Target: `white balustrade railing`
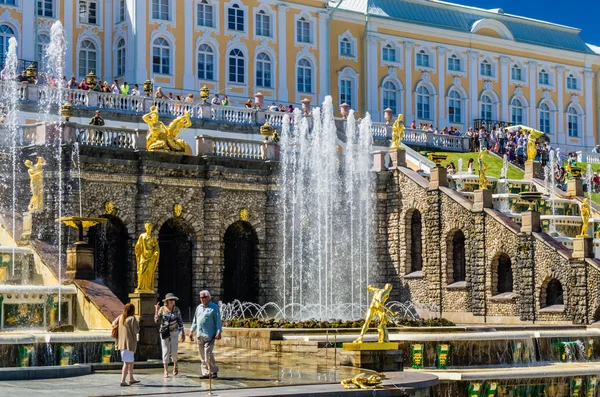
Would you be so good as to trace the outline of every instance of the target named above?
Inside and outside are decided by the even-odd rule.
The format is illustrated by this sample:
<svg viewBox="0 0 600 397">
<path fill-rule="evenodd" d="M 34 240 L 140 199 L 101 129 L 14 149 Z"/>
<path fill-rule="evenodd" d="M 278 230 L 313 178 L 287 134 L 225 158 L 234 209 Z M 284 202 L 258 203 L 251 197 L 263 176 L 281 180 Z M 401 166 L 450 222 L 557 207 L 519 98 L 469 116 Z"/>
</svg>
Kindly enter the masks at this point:
<svg viewBox="0 0 600 397">
<path fill-rule="evenodd" d="M 426 146 L 428 140 L 426 131 L 413 129 L 405 129 L 405 133 L 402 142 L 408 144 L 413 144 L 419 146 Z"/>
<path fill-rule="evenodd" d="M 281 128 L 283 124 L 284 116 L 288 113 L 284 112 L 266 111 L 265 114 L 265 122 L 269 124 L 271 126 L 275 128 Z"/>
<path fill-rule="evenodd" d="M 588 152 L 577 152 L 577 161 L 582 162 L 586 162 L 592 164 L 600 164 L 600 153 Z"/>
<path fill-rule="evenodd" d="M 140 113 L 144 111 L 144 98 L 139 96 L 129 96 L 103 92 L 92 92 L 97 98 L 97 104 L 98 108 L 102 109 L 119 110 L 117 111 Z"/>
<path fill-rule="evenodd" d="M 260 160 L 264 158 L 263 144 L 255 142 L 243 141 L 236 140 L 214 139 L 213 152 L 212 154 L 216 156 L 249 159 L 255 159 Z"/>
<path fill-rule="evenodd" d="M 225 121 L 233 123 L 246 124 L 253 125 L 256 121 L 256 110 L 252 109 L 241 108 L 237 108 L 228 106 L 211 105 L 211 119 L 215 121 Z"/>
<path fill-rule="evenodd" d="M 76 140 L 82 145 L 92 146 L 109 147 L 131 150 L 136 150 L 136 130 L 129 130 L 106 127 L 81 125 L 76 125 Z"/>
<path fill-rule="evenodd" d="M 380 123 L 374 122 L 371 126 L 371 131 L 374 139 L 387 139 L 391 138 L 391 135 L 387 133 L 389 130 L 391 134 L 391 129 L 384 123 Z"/>
<path fill-rule="evenodd" d="M 432 146 L 438 148 L 453 151 L 459 151 L 468 150 L 469 148 L 468 144 L 470 139 L 467 137 L 449 135 L 441 134 L 432 134 Z M 465 148 L 464 146 L 466 141 L 467 147 Z"/>
</svg>

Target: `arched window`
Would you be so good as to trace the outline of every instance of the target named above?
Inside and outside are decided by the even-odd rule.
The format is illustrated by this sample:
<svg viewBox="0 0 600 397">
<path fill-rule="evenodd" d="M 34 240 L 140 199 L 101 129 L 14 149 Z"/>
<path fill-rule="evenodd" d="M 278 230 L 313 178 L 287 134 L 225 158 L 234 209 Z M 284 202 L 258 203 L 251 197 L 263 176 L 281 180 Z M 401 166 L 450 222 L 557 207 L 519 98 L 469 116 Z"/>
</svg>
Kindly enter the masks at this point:
<svg viewBox="0 0 600 397">
<path fill-rule="evenodd" d="M 452 54 L 448 59 L 448 70 L 451 71 L 460 71 L 461 69 L 461 63 L 459 58 L 454 54 Z"/>
<path fill-rule="evenodd" d="M 521 101 L 516 98 L 511 101 L 511 120 L 513 125 L 518 125 L 523 124 L 523 107 Z"/>
<path fill-rule="evenodd" d="M 258 54 L 256 64 L 256 86 L 271 88 L 272 86 L 272 65 L 271 60 L 268 54 L 263 52 Z"/>
<path fill-rule="evenodd" d="M 79 67 L 78 69 L 79 77 L 83 78 L 90 72 L 97 72 L 96 68 L 97 64 L 97 50 L 95 44 L 90 40 L 83 40 L 80 46 L 78 58 L 79 62 Z"/>
<path fill-rule="evenodd" d="M 423 49 L 416 54 L 416 58 L 417 66 L 428 67 L 430 66 L 430 61 L 429 56 Z"/>
<path fill-rule="evenodd" d="M 384 109 L 388 109 L 388 108 L 392 110 L 392 114 L 397 114 L 397 88 L 394 83 L 390 81 L 386 81 L 383 85 L 383 105 Z"/>
<path fill-rule="evenodd" d="M 492 75 L 492 65 L 486 60 L 484 60 L 480 65 L 480 72 L 481 76 L 486 76 L 491 77 Z"/>
<path fill-rule="evenodd" d="M 389 44 L 385 45 L 382 50 L 382 55 L 383 61 L 396 62 L 396 50 Z"/>
<path fill-rule="evenodd" d="M 513 279 L 512 264 L 510 258 L 507 254 L 501 254 L 497 260 L 497 268 L 496 266 L 497 273 L 496 277 L 497 285 L 497 293 L 499 294 L 513 291 Z"/>
<path fill-rule="evenodd" d="M 152 50 L 152 59 L 153 73 L 164 74 L 170 74 L 171 49 L 168 41 L 161 37 L 159 37 L 154 40 Z"/>
<path fill-rule="evenodd" d="M 126 55 L 125 40 L 121 38 L 118 42 L 117 46 L 116 63 L 116 76 L 120 76 L 124 75 L 126 67 Z"/>
<path fill-rule="evenodd" d="M 198 49 L 198 55 L 197 64 L 198 70 L 197 74 L 199 79 L 204 80 L 214 80 L 214 54 L 213 50 L 209 45 L 205 44 L 201 44 Z"/>
<path fill-rule="evenodd" d="M 452 278 L 451 280 L 453 283 L 467 280 L 466 279 L 466 268 L 465 245 L 465 238 L 464 234 L 461 230 L 457 230 L 453 235 L 452 240 Z"/>
<path fill-rule="evenodd" d="M 340 55 L 351 56 L 353 56 L 352 45 L 352 44 L 348 38 L 343 38 L 340 43 Z"/>
<path fill-rule="evenodd" d="M 574 74 L 570 74 L 567 78 L 567 89 L 571 89 L 576 90 L 578 89 L 577 84 L 577 79 L 572 75 Z"/>
<path fill-rule="evenodd" d="M 422 270 L 422 224 L 421 215 L 418 210 L 414 210 L 411 216 L 410 223 L 410 254 L 411 252 L 410 259 L 411 260 L 410 267 L 410 271 L 413 272 Z"/>
<path fill-rule="evenodd" d="M 0 56 L 5 56 L 8 50 L 9 44 L 8 42 L 10 38 L 15 36 L 13 29 L 9 26 L 5 25 L 0 25 Z"/>
<path fill-rule="evenodd" d="M 37 44 L 36 59 L 38 62 L 42 62 L 44 58 L 48 44 L 50 43 L 50 37 L 46 34 L 40 34 L 38 35 Z"/>
<path fill-rule="evenodd" d="M 492 120 L 492 102 L 491 98 L 487 95 L 483 95 L 481 100 L 480 117 L 481 119 L 488 120 Z"/>
<path fill-rule="evenodd" d="M 541 84 L 548 85 L 549 83 L 549 74 L 544 70 L 546 69 L 543 69 L 539 72 L 538 77 L 538 83 Z"/>
<path fill-rule="evenodd" d="M 306 59 L 302 59 L 298 62 L 297 79 L 297 88 L 298 92 L 308 93 L 312 93 L 312 67 L 310 62 Z"/>
<path fill-rule="evenodd" d="M 563 290 L 562 285 L 559 280 L 553 279 L 548 282 L 548 284 L 546 288 L 546 292 L 545 307 L 556 305 L 563 305 L 564 303 L 563 294 Z"/>
<path fill-rule="evenodd" d="M 578 127 L 579 116 L 577 110 L 572 106 L 571 105 L 568 109 L 568 136 L 573 137 L 578 137 L 579 130 Z"/>
<path fill-rule="evenodd" d="M 449 122 L 454 123 L 461 123 L 462 118 L 461 111 L 461 99 L 460 95 L 456 90 L 452 90 L 449 94 L 448 107 L 448 112 Z"/>
<path fill-rule="evenodd" d="M 539 125 L 540 131 L 541 131 L 547 134 L 550 133 L 550 110 L 548 105 L 544 103 L 542 103 L 540 107 L 540 113 L 539 111 L 540 117 Z"/>
<path fill-rule="evenodd" d="M 241 50 L 237 49 L 232 49 L 229 54 L 229 83 L 245 83 L 245 58 Z"/>
<path fill-rule="evenodd" d="M 517 65 L 513 65 L 511 69 L 511 78 L 514 80 L 518 81 L 522 81 L 522 69 Z"/>
<path fill-rule="evenodd" d="M 430 107 L 430 93 L 428 89 L 424 86 L 420 86 L 417 90 L 417 117 L 420 119 L 431 120 Z"/>
</svg>

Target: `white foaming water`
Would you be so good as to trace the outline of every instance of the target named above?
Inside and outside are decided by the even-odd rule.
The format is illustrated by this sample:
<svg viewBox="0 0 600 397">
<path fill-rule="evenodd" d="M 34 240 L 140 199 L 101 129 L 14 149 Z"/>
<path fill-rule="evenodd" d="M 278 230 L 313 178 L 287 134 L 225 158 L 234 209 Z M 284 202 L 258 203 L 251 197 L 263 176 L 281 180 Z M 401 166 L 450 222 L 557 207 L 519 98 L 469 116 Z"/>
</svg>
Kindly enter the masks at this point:
<svg viewBox="0 0 600 397">
<path fill-rule="evenodd" d="M 586 168 L 586 172 L 587 188 L 588 197 L 591 201 L 591 197 L 593 180 L 592 175 L 593 177 L 592 167 L 590 163 L 588 163 Z"/>
<path fill-rule="evenodd" d="M 295 305 L 318 304 L 319 309 L 311 317 L 326 318 L 359 318 L 363 313 L 348 311 L 334 312 L 333 308 L 345 304 L 354 307 L 367 303 L 366 289 L 369 278 L 369 268 L 371 261 L 372 216 L 371 141 L 371 120 L 368 115 L 362 120 L 358 129 L 352 111 L 347 120 L 345 157 L 337 150 L 343 143 L 338 141 L 331 97 L 327 96 L 322 109 L 313 109 L 311 127 L 308 118 L 302 117 L 299 111 L 294 112 L 294 121 L 291 127 L 289 117 L 285 117 L 280 145 L 281 151 L 280 191 L 281 223 L 283 242 L 282 278 L 280 296 L 281 306 L 290 309 L 284 314 L 289 318 L 298 318 L 307 314 L 295 312 Z"/>
<path fill-rule="evenodd" d="M 552 216 L 550 220 L 550 225 L 549 227 L 551 235 L 555 236 L 558 234 L 556 229 L 555 218 L 555 198 L 556 196 L 554 190 L 556 186 L 556 177 L 555 173 L 556 161 L 554 150 L 550 150 L 550 154 L 549 155 L 550 159 L 549 161 L 550 173 L 549 177 L 551 182 L 550 184 L 549 197 L 550 195 L 551 212 Z"/>
</svg>

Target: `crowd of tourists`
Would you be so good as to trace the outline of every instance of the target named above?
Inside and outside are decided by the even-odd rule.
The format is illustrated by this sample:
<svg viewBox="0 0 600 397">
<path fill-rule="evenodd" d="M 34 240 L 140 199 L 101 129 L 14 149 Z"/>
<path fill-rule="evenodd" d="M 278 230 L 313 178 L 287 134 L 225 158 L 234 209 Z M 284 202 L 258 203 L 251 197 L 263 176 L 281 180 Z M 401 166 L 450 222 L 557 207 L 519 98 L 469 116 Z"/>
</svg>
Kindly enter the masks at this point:
<svg viewBox="0 0 600 397">
<path fill-rule="evenodd" d="M 200 302 L 195 311 L 188 337 L 193 342 L 196 338 L 201 364 L 200 370 L 204 379 L 217 378 L 219 368 L 216 364 L 213 352 L 215 341 L 221 339 L 222 330 L 221 313 L 218 305 L 212 301 L 209 291 L 204 290 L 199 293 Z M 155 306 L 154 320 L 158 324 L 157 331 L 160 338 L 164 371 L 163 378 L 169 378 L 168 365 L 173 362 L 173 377 L 179 375 L 178 358 L 178 347 L 180 342 L 184 342 L 186 337 L 181 312 L 176 305 L 177 297 L 169 292 L 162 301 L 162 306 L 159 301 Z M 139 323 L 135 317 L 135 309 L 133 304 L 127 303 L 122 314 L 113 321 L 113 330 L 112 334 L 116 339 L 116 347 L 120 352 L 123 364 L 120 386 L 130 386 L 141 382 L 134 378 L 134 364 L 138 343 L 140 328 Z"/>
</svg>

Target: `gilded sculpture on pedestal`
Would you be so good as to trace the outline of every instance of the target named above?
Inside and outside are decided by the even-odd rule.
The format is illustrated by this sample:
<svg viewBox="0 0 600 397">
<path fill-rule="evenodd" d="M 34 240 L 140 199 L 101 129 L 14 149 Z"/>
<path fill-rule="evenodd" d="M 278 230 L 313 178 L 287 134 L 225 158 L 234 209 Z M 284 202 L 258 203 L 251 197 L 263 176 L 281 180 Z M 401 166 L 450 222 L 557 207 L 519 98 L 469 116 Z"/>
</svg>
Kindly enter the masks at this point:
<svg viewBox="0 0 600 397">
<path fill-rule="evenodd" d="M 184 153 L 190 155 L 192 154 L 191 147 L 182 139 L 177 137 L 180 130 L 191 126 L 190 114 L 186 111 L 183 116 L 178 117 L 170 123 L 168 127 L 163 124 L 159 119 L 158 111 L 156 106 L 152 106 L 149 113 L 145 114 L 143 118 L 149 129 L 147 137 L 146 149 L 149 151 L 160 151 L 180 153 Z"/>
<path fill-rule="evenodd" d="M 588 237 L 587 234 L 588 224 L 590 216 L 590 208 L 589 199 L 585 198 L 583 202 L 580 206 L 580 213 L 582 221 L 582 225 L 580 234 L 576 237 Z"/>
<path fill-rule="evenodd" d="M 482 190 L 487 190 L 487 188 L 488 180 L 486 176 L 486 172 L 488 168 L 488 166 L 484 161 L 483 162 L 485 153 L 487 153 L 487 149 L 483 149 L 483 150 L 479 152 L 478 158 L 479 172 L 479 189 Z"/>
<path fill-rule="evenodd" d="M 43 210 L 43 167 L 46 163 L 42 157 L 38 157 L 36 165 L 34 165 L 31 160 L 26 160 L 24 163 L 28 169 L 28 173 L 30 178 L 30 187 L 32 195 L 28 208 L 29 211 L 34 212 L 38 212 Z"/>
<path fill-rule="evenodd" d="M 373 297 L 370 305 L 367 311 L 365 319 L 359 338 L 356 339 L 354 343 L 363 343 L 363 338 L 367 331 L 372 320 L 377 316 L 379 320 L 379 324 L 377 328 L 378 332 L 378 343 L 385 343 L 389 342 L 389 338 L 387 329 L 388 315 L 396 316 L 396 314 L 386 307 L 385 304 L 389 297 L 392 287 L 388 282 L 382 289 L 376 288 L 371 285 L 368 286 L 367 291 L 373 293 Z"/>
<path fill-rule="evenodd" d="M 135 246 L 135 252 L 137 268 L 138 283 L 135 292 L 150 293 L 154 292 L 154 277 L 156 269 L 158 265 L 160 251 L 158 242 L 156 238 L 152 236 L 153 225 L 150 223 L 145 223 L 145 232 L 140 235 Z"/>
<path fill-rule="evenodd" d="M 392 141 L 391 145 L 390 150 L 396 150 L 401 149 L 401 144 L 404 134 L 405 126 L 403 122 L 403 114 L 399 114 L 397 119 L 394 122 L 392 128 Z"/>
<path fill-rule="evenodd" d="M 380 387 L 382 382 L 382 377 L 378 374 L 373 374 L 361 373 L 351 378 L 347 379 L 341 381 L 342 386 L 346 389 L 374 389 Z"/>
</svg>

